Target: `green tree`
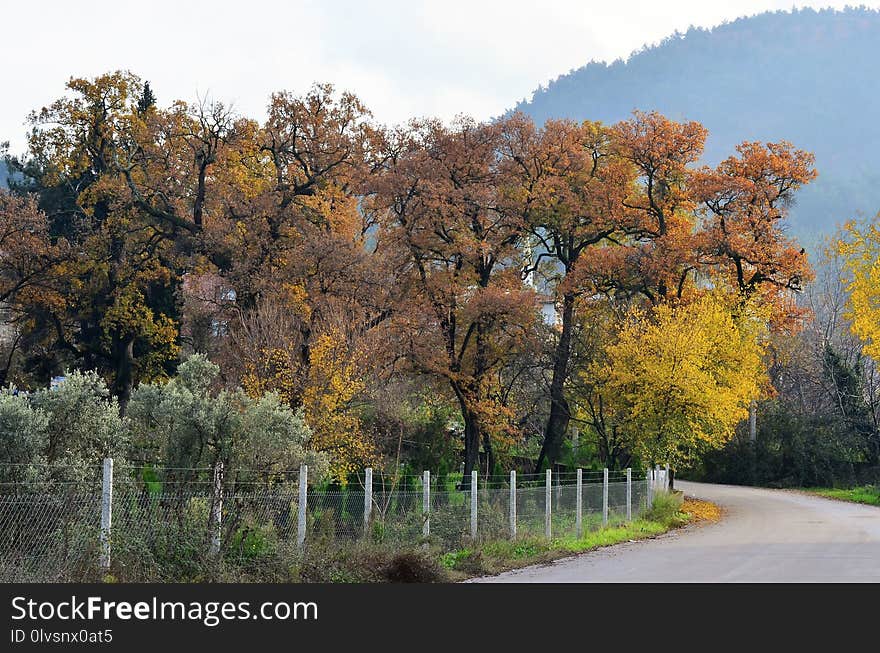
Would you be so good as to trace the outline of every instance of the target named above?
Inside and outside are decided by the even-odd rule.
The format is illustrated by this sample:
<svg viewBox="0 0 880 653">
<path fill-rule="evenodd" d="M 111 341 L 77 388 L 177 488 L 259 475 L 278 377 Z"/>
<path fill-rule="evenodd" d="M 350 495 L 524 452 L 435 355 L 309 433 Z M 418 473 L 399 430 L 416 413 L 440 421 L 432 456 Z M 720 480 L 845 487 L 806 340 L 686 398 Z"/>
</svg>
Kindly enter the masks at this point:
<svg viewBox="0 0 880 653">
<path fill-rule="evenodd" d="M 43 389 L 32 395 L 33 406 L 47 417 L 45 458 L 48 463 L 60 466 L 51 471 L 50 476 L 57 480 L 75 480 L 95 477 L 95 473 L 104 457 L 121 457 L 127 449 L 128 430 L 126 420 L 120 416 L 119 403 L 111 394 L 104 380 L 94 371 L 72 371 L 57 387 Z"/>
<path fill-rule="evenodd" d="M 141 385 L 133 392 L 128 413 L 132 428 L 135 451 L 142 457 L 151 459 L 171 468 L 180 468 L 182 476 L 195 477 L 197 468 L 211 467 L 222 462 L 229 478 L 230 474 L 254 473 L 259 478 L 267 478 L 275 473 L 298 468 L 303 461 L 310 466 L 310 478 L 321 478 L 328 470 L 328 458 L 309 449 L 311 432 L 300 414 L 281 402 L 276 394 L 270 393 L 258 398 L 251 398 L 241 389 L 214 391 L 214 385 L 220 368 L 198 353 L 186 359 L 179 367 L 178 375 L 166 383 Z"/>
<path fill-rule="evenodd" d="M 27 396 L 18 393 L 12 387 L 0 390 L 0 483 L 23 483 L 40 479 L 45 469 L 41 465 L 45 463 L 45 454 L 47 446 L 49 420 L 44 412 L 32 406 Z"/>
</svg>

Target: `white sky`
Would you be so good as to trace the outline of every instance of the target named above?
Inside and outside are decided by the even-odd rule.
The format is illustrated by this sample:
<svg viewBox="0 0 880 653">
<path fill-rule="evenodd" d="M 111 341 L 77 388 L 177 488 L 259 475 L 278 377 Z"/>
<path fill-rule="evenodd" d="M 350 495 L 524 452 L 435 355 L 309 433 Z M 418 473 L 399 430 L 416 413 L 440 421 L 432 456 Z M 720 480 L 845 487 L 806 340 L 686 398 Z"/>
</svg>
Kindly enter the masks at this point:
<svg viewBox="0 0 880 653">
<path fill-rule="evenodd" d="M 161 106 L 175 99 L 193 100 L 201 94 L 232 103 L 241 113 L 261 118 L 270 92 L 285 89 L 303 93 L 314 81 L 328 81 L 359 94 L 381 122 L 394 123 L 414 116 L 435 115 L 446 119 L 463 112 L 482 119 L 498 115 L 543 83 L 592 60 L 613 60 L 692 25 L 709 27 L 744 15 L 799 6 L 843 8 L 848 2 L 794 2 L 790 0 L 495 0 L 142 0 L 3 0 L 0 10 L 0 90 L 0 141 L 11 140 L 13 153 L 23 149 L 26 115 L 59 96 L 70 76 L 92 76 L 115 69 L 128 69 L 150 81 Z M 880 1 L 862 3 L 880 7 Z"/>
</svg>

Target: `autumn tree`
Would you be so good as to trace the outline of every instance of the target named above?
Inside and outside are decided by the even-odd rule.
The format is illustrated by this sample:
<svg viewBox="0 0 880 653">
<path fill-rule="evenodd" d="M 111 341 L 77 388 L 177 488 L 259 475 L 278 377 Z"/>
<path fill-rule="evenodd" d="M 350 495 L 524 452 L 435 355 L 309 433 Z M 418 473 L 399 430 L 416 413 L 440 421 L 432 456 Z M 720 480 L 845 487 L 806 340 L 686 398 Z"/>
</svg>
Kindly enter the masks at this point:
<svg viewBox="0 0 880 653">
<path fill-rule="evenodd" d="M 407 285 L 412 289 L 393 320 L 402 347 L 416 369 L 446 379 L 458 401 L 464 425 L 464 462 L 465 484 L 476 465 L 481 443 L 491 469 L 493 459 L 492 436 L 505 431 L 505 410 L 498 400 L 492 373 L 502 366 L 513 351 L 527 344 L 536 316 L 534 293 L 522 284 L 518 244 L 523 234 L 520 223 L 499 209 L 500 165 L 498 156 L 506 123 L 486 125 L 463 120 L 448 128 L 436 122 L 416 124 L 390 144 L 384 167 L 376 182 L 373 209 L 382 215 L 391 241 L 406 254 Z"/>
<path fill-rule="evenodd" d="M 618 341 L 620 332 L 626 323 L 626 318 L 632 308 L 628 302 L 621 302 L 605 296 L 597 296 L 578 303 L 576 314 L 577 327 L 573 345 L 573 370 L 567 385 L 567 391 L 572 409 L 572 419 L 579 428 L 580 450 L 586 450 L 604 466 L 614 470 L 631 467 L 636 459 L 632 441 L 617 413 L 613 398 L 606 392 L 612 368 L 608 365 L 609 347 Z"/>
<path fill-rule="evenodd" d="M 674 470 L 708 449 L 720 447 L 734 435 L 734 427 L 747 416 L 749 403 L 760 396 L 767 379 L 763 356 L 765 346 L 763 320 L 759 313 L 746 313 L 727 295 L 712 293 L 689 303 L 674 305 L 667 303 L 656 306 L 649 313 L 639 312 L 632 314 L 614 343 L 607 348 L 607 360 L 594 373 L 606 380 L 603 390 L 607 403 L 614 407 L 614 418 L 628 437 L 632 449 L 647 463 L 669 463 Z"/>
<path fill-rule="evenodd" d="M 9 308 L 6 327 L 12 331 L 8 351 L 4 352 L 3 366 L 0 370 L 0 384 L 6 384 L 16 354 L 24 347 L 32 355 L 37 344 L 28 336 L 38 329 L 37 324 L 65 302 L 58 290 L 58 277 L 71 253 L 64 238 L 51 238 L 47 216 L 39 209 L 36 196 L 31 195 L 19 197 L 0 190 L 0 304 Z"/>
<path fill-rule="evenodd" d="M 368 166 L 368 153 L 377 134 L 369 122 L 369 112 L 352 93 L 337 93 L 331 85 L 316 85 L 304 97 L 282 92 L 272 95 L 267 122 L 257 131 L 257 148 L 246 168 L 254 178 L 247 194 L 237 198 L 235 212 L 218 220 L 211 232 L 237 253 L 229 267 L 219 270 L 226 282 L 236 289 L 236 314 L 226 353 L 239 361 L 246 388 L 276 390 L 295 407 L 301 406 L 316 435 L 316 447 L 334 453 L 334 473 L 344 479 L 346 473 L 374 462 L 376 449 L 361 425 L 353 405 L 365 388 L 367 333 L 386 318 L 389 308 L 388 298 L 395 290 L 392 261 L 377 254 L 359 205 Z"/>
<path fill-rule="evenodd" d="M 168 242 L 131 202 L 117 170 L 118 153 L 142 124 L 135 107 L 143 89 L 140 80 L 130 73 L 117 72 L 91 79 L 71 79 L 68 85 L 69 95 L 30 115 L 32 129 L 29 139 L 29 158 L 17 165 L 26 180 L 14 186 L 16 190 L 34 190 L 39 197 L 39 205 L 47 214 L 49 240 L 65 239 L 74 255 L 57 271 L 55 299 L 37 298 L 20 309 L 31 316 L 32 335 L 58 355 L 66 354 L 85 369 L 97 370 L 112 380 L 112 390 L 124 405 L 136 379 L 163 378 L 177 356 L 176 330 L 171 307 L 175 274 L 168 261 Z"/>
<path fill-rule="evenodd" d="M 377 386 L 446 388 L 462 415 L 465 473 L 475 469 L 482 450 L 490 473 L 499 450 L 521 444 L 525 431 L 541 433 L 538 468 L 557 462 L 571 420 L 592 424 L 602 459 L 620 463 L 639 447 L 651 455 L 678 456 L 676 444 L 648 450 L 629 428 L 649 410 L 628 388 L 658 382 L 660 372 L 638 357 L 635 337 L 650 339 L 658 360 L 714 355 L 717 374 L 728 374 L 733 354 L 749 357 L 744 316 L 753 310 L 781 331 L 799 317 L 790 299 L 811 276 L 805 255 L 784 233 L 784 218 L 797 190 L 815 176 L 812 157 L 787 143 L 745 143 L 715 168 L 697 167 L 707 132 L 702 125 L 639 112 L 617 125 L 552 121 L 539 128 L 521 114 L 484 124 L 462 118 L 448 126 L 429 119 L 390 129 L 378 127 L 358 97 L 318 84 L 302 95 L 282 91 L 271 96 L 264 121 L 253 120 L 210 98 L 161 106 L 149 85 L 126 71 L 71 81 L 65 96 L 32 115 L 28 157 L 13 163 L 12 194 L 0 194 L 0 300 L 11 309 L 17 336 L 5 362 L 7 377 L 13 355 L 34 385 L 69 367 L 94 371 L 104 378 L 123 410 L 135 385 L 171 379 L 182 352 L 206 351 L 219 363 L 218 384 L 242 387 L 253 401 L 270 393 L 308 423 L 314 446 L 333 455 L 333 474 L 339 478 L 380 457 L 375 435 L 384 429 L 364 426 L 365 404 L 379 402 Z M 738 392 L 721 414 L 693 416 L 681 405 L 656 424 L 639 423 L 661 441 L 689 436 L 693 445 L 726 431 L 747 383 L 737 376 Z M 540 325 L 536 288 L 559 308 L 558 325 Z M 733 324 L 742 336 L 738 351 L 720 352 L 720 333 Z M 859 266 L 855 232 L 851 246 L 854 280 L 870 276 L 870 252 Z M 705 336 L 691 344 L 680 333 L 691 326 Z M 694 391 L 677 380 L 668 397 Z M 641 310 L 638 328 L 620 318 Z M 725 384 L 697 365 L 702 381 Z M 721 289 L 737 299 L 730 305 L 717 298 Z M 615 362 L 631 364 L 631 377 Z"/>
<path fill-rule="evenodd" d="M 136 206 L 163 228 L 187 260 L 184 302 L 189 307 L 198 306 L 219 337 L 212 354 L 225 364 L 228 381 L 242 383 L 255 394 L 276 390 L 293 408 L 306 407 L 306 418 L 322 442 L 347 442 L 349 455 L 339 454 L 337 472 L 369 463 L 370 444 L 364 438 L 351 411 L 352 394 L 339 387 L 341 376 L 355 381 L 360 334 L 381 320 L 387 307 L 384 299 L 395 284 L 387 282 L 385 261 L 372 256 L 358 201 L 373 133 L 367 110 L 354 95 L 336 92 L 331 85 L 317 85 L 302 97 L 286 92 L 273 94 L 264 125 L 239 117 L 220 103 L 176 104 L 168 111 L 154 111 L 142 144 L 127 152 L 120 169 Z M 343 347 L 347 356 L 326 357 L 315 366 L 313 347 L 338 352 Z M 316 406 L 305 406 L 309 397 Z"/>
<path fill-rule="evenodd" d="M 634 166 L 638 183 L 623 203 L 630 217 L 625 236 L 619 242 L 620 246 L 603 251 L 602 255 L 585 267 L 583 273 L 601 287 L 644 298 L 651 304 L 658 304 L 670 298 L 682 297 L 693 283 L 698 265 L 694 234 L 698 227 L 695 204 L 689 184 L 693 164 L 701 157 L 707 132 L 705 127 L 694 121 L 680 123 L 670 120 L 656 112 L 645 113 L 636 111 L 632 119 L 618 123 L 611 129 L 616 154 Z"/>
<path fill-rule="evenodd" d="M 845 225 L 843 234 L 835 246 L 843 259 L 843 270 L 848 296 L 845 316 L 849 321 L 851 331 L 861 340 L 863 351 L 876 360 L 880 360 L 880 264 L 880 228 L 875 220 L 860 224 L 851 220 Z"/>
<path fill-rule="evenodd" d="M 580 150 L 592 164 L 589 181 L 569 174 L 579 148 L 567 146 L 554 165 L 541 166 L 540 157 L 515 157 L 514 161 L 531 161 L 536 168 L 552 171 L 543 176 L 550 181 L 549 202 L 533 190 L 538 184 L 528 185 L 530 203 L 526 204 L 530 216 L 540 215 L 542 208 L 557 216 L 571 210 L 571 196 L 561 192 L 555 179 L 568 175 L 578 192 L 574 224 L 583 231 L 566 234 L 559 222 L 537 220 L 540 255 L 554 259 L 561 278 L 552 286 L 562 293 L 560 317 L 561 331 L 553 360 L 550 410 L 540 462 L 556 460 L 571 412 L 566 397 L 572 335 L 578 331 L 574 298 L 605 296 L 618 303 L 655 306 L 671 301 L 691 301 L 712 284 L 735 288 L 744 299 L 756 297 L 774 308 L 769 314 L 774 326 L 792 326 L 792 319 L 799 314 L 790 298 L 811 275 L 804 251 L 784 235 L 783 221 L 797 189 L 815 177 L 811 155 L 784 143 L 745 143 L 715 169 L 695 168 L 708 132 L 697 122 L 676 123 L 659 114 L 636 112 L 633 118 L 608 128 L 586 123 L 582 128 L 599 140 L 586 139 Z M 594 405 L 588 407 L 595 423 L 599 423 Z"/>
<path fill-rule="evenodd" d="M 552 371 L 549 386 L 549 412 L 537 468 L 558 459 L 562 442 L 567 431 L 571 413 L 566 396 L 566 386 L 571 370 L 572 343 L 576 327 L 575 306 L 579 296 L 596 292 L 595 285 L 580 282 L 573 273 L 600 246 L 614 243 L 613 236 L 622 234 L 630 226 L 628 212 L 624 202 L 634 189 L 636 169 L 613 151 L 610 131 L 600 124 L 587 122 L 580 125 L 565 121 L 550 121 L 539 130 L 527 118 L 516 116 L 505 133 L 503 154 L 509 178 L 504 189 L 504 208 L 520 220 L 536 250 L 525 264 L 528 275 L 540 272 L 559 308 L 560 325 L 551 356 Z M 548 258 L 554 263 L 546 267 L 540 264 Z"/>
<path fill-rule="evenodd" d="M 50 239 L 48 220 L 38 207 L 37 198 L 33 196 L 18 197 L 5 191 L 0 191 L 0 302 L 8 302 L 28 288 L 41 285 L 50 274 L 53 267 L 63 260 L 66 253 L 63 240 L 54 242 Z"/>
<path fill-rule="evenodd" d="M 812 280 L 812 272 L 804 249 L 785 235 L 783 223 L 796 191 L 816 177 L 812 154 L 796 149 L 788 142 L 770 143 L 745 142 L 737 147 L 737 154 L 723 161 L 713 170 L 705 168 L 694 175 L 692 183 L 694 197 L 699 203 L 700 211 L 706 218 L 699 235 L 698 251 L 702 262 L 746 297 L 760 296 L 762 301 L 773 308 L 771 318 L 775 326 L 783 326 L 801 314 L 790 299 L 791 294 L 802 291 L 806 282 Z"/>
</svg>

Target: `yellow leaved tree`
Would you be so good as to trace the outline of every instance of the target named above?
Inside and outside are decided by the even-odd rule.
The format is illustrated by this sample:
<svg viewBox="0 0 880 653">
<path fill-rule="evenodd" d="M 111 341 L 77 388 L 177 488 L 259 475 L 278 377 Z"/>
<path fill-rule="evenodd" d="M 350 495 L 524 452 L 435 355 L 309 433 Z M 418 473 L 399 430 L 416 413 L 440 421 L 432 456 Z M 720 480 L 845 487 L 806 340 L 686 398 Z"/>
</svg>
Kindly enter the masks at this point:
<svg viewBox="0 0 880 653">
<path fill-rule="evenodd" d="M 848 309 L 846 316 L 850 321 L 850 327 L 853 333 L 862 340 L 864 353 L 880 361 L 880 228 L 876 222 L 860 225 L 854 222 L 847 223 L 844 227 L 844 234 L 837 243 L 837 250 L 843 257 L 845 270 L 850 274 L 847 285 L 848 297 Z"/>
<path fill-rule="evenodd" d="M 311 340 L 307 364 L 296 355 L 295 348 L 261 348 L 257 356 L 257 363 L 248 362 L 241 384 L 251 397 L 259 397 L 268 392 L 275 392 L 285 404 L 302 410 L 306 422 L 312 430 L 311 448 L 329 454 L 331 475 L 344 482 L 348 475 L 376 462 L 376 447 L 370 433 L 363 429 L 355 402 L 366 386 L 359 373 L 357 348 L 353 348 L 339 328 L 331 327 Z"/>
<path fill-rule="evenodd" d="M 650 313 L 633 313 L 621 330 L 616 342 L 608 346 L 605 359 L 593 372 L 606 380 L 604 394 L 618 424 L 633 450 L 646 463 L 667 463 L 675 469 L 703 451 L 720 447 L 733 437 L 736 425 L 747 417 L 750 402 L 759 398 L 767 379 L 764 362 L 766 317 L 752 306 L 717 293 L 710 293 L 682 305 L 661 304 Z"/>
<path fill-rule="evenodd" d="M 349 473 L 355 472 L 372 463 L 375 453 L 373 442 L 361 427 L 360 419 L 353 409 L 352 402 L 364 388 L 364 383 L 358 376 L 346 340 L 338 331 L 332 330 L 317 337 L 311 351 L 311 363 L 308 373 L 308 381 L 303 393 L 302 403 L 306 420 L 314 434 L 312 445 L 316 450 L 329 453 L 331 462 L 331 473 L 343 481 Z"/>
</svg>

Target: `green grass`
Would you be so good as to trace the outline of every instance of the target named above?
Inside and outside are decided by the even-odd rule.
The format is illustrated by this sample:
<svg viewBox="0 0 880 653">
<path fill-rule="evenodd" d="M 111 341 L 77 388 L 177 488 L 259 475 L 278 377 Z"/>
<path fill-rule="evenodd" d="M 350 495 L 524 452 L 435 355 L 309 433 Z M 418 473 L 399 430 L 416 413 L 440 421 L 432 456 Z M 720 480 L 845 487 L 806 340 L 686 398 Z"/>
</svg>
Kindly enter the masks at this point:
<svg viewBox="0 0 880 653">
<path fill-rule="evenodd" d="M 660 522 L 640 519 L 628 524 L 603 529 L 594 532 L 588 533 L 581 539 L 573 538 L 565 538 L 554 542 L 558 548 L 571 553 L 579 553 L 626 541 L 642 539 L 659 535 L 669 530 L 670 526 Z"/>
<path fill-rule="evenodd" d="M 872 485 L 868 485 L 848 489 L 830 488 L 805 488 L 805 491 L 827 497 L 847 501 L 864 504 L 880 506 L 880 487 Z"/>
<path fill-rule="evenodd" d="M 534 535 L 521 536 L 514 540 L 494 540 L 475 546 L 443 554 L 440 559 L 441 566 L 446 570 L 452 580 L 484 575 L 490 575 L 517 568 L 544 563 L 560 558 L 623 542 L 651 538 L 688 523 L 688 515 L 681 512 L 681 497 L 677 495 L 658 495 L 652 508 L 641 518 L 629 523 L 612 524 L 606 527 L 589 530 L 581 538 L 571 537 L 554 538 L 548 541 L 542 537 Z"/>
</svg>

